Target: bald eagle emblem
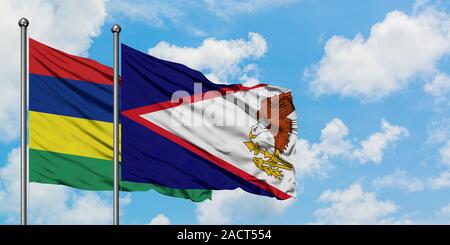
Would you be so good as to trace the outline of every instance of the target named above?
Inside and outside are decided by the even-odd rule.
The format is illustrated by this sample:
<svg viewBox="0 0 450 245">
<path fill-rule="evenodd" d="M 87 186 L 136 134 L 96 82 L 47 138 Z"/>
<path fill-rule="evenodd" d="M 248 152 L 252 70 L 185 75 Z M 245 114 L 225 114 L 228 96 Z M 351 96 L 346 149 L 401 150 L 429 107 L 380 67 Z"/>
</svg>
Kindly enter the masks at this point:
<svg viewBox="0 0 450 245">
<path fill-rule="evenodd" d="M 290 114 L 296 110 L 293 104 L 291 92 L 286 92 L 275 96 L 264 99 L 261 103 L 260 108 L 256 113 L 257 123 L 251 127 L 251 129 L 248 135 L 249 141 L 244 142 L 250 152 L 254 154 L 252 160 L 255 166 L 264 172 L 268 175 L 280 180 L 283 178 L 283 174 L 282 169 L 290 171 L 294 165 L 280 158 L 288 147 L 290 140 L 290 136 L 293 132 L 293 120 L 289 118 Z"/>
</svg>

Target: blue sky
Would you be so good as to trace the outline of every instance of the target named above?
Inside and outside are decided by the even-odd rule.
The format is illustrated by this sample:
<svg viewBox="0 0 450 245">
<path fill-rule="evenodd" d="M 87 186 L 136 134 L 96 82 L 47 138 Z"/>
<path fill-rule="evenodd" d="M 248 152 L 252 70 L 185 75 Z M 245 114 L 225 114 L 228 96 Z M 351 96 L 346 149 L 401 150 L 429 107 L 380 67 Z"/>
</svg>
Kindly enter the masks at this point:
<svg viewBox="0 0 450 245">
<path fill-rule="evenodd" d="M 245 1 L 174 1 L 169 4 L 164 1 L 87 1 L 83 8 L 66 1 L 40 1 L 33 3 L 6 1 L 0 5 L 0 26 L 6 28 L 8 39 L 0 41 L 3 57 L 18 56 L 15 38 L 18 34 L 17 21 L 20 15 L 29 16 L 31 36 L 70 53 L 88 56 L 111 66 L 112 36 L 110 30 L 111 24 L 118 23 L 122 26 L 121 41 L 141 51 L 184 63 L 203 72 L 213 79 L 235 83 L 258 81 L 289 88 L 293 91 L 299 122 L 299 138 L 297 173 L 299 190 L 296 201 L 278 201 L 237 191 L 219 191 L 214 193 L 212 202 L 197 204 L 148 192 L 123 195 L 122 224 L 168 223 L 175 224 L 222 223 L 241 224 L 294 224 L 317 223 L 331 224 L 428 223 L 450 223 L 450 5 L 444 1 L 382 0 L 315 1 L 311 0 Z M 110 219 L 111 194 L 105 193 L 87 193 L 66 188 L 34 184 L 35 204 L 31 198 L 31 221 L 35 223 L 107 223 Z M 2 95 L 0 110 L 4 124 L 0 132 L 0 203 L 0 223 L 15 223 L 18 218 L 16 203 L 14 165 L 18 154 L 12 150 L 19 146 L 17 131 L 17 100 L 17 59 L 0 62 L 7 79 L 1 83 L 12 93 Z M 87 210 L 93 206 L 99 211 L 91 215 Z M 233 54 L 228 57 L 219 57 L 222 53 Z"/>
</svg>

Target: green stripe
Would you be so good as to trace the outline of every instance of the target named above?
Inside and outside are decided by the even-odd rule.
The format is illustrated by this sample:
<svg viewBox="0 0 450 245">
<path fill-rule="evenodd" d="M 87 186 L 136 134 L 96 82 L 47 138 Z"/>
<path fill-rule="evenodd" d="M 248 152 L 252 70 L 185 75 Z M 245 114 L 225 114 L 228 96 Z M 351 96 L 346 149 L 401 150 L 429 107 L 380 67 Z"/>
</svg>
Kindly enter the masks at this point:
<svg viewBox="0 0 450 245">
<path fill-rule="evenodd" d="M 29 165 L 30 163 L 29 176 L 30 182 L 34 182 L 51 184 L 64 185 L 84 190 L 101 191 L 111 191 L 113 188 L 113 174 L 112 161 L 108 160 L 97 159 L 52 152 L 33 149 L 29 149 Z M 152 184 L 121 181 L 121 191 L 146 191 L 153 189 L 162 194 L 175 197 L 190 199 L 195 202 L 199 202 L 207 199 L 211 199 L 211 190 L 203 190 L 193 189 L 187 190 L 170 188 Z"/>
</svg>

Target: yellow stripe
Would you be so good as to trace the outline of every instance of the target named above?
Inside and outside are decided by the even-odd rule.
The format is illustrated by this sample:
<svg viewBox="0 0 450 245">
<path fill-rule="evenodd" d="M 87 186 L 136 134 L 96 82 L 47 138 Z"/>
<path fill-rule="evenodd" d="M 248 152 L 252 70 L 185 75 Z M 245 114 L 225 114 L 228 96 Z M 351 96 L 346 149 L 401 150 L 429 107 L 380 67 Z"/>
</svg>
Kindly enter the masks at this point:
<svg viewBox="0 0 450 245">
<path fill-rule="evenodd" d="M 58 115 L 31 111 L 29 114 L 29 126 L 30 148 L 41 150 L 49 151 L 81 156 L 108 160 L 112 160 L 113 156 L 113 149 L 112 145 L 113 139 L 113 124 L 111 123 L 85 119 Z"/>
</svg>

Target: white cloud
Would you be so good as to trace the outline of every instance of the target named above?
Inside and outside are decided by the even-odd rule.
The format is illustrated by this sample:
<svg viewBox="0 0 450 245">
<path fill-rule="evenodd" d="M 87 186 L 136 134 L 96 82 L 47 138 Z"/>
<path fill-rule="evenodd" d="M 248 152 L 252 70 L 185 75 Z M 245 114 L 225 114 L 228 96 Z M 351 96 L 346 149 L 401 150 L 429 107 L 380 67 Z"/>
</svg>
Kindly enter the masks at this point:
<svg viewBox="0 0 450 245">
<path fill-rule="evenodd" d="M 376 163 L 380 163 L 383 157 L 384 152 L 389 145 L 409 135 L 408 130 L 405 128 L 400 126 L 392 125 L 383 118 L 381 121 L 381 132 L 378 132 L 371 135 L 366 139 L 361 142 L 361 148 L 354 151 L 352 155 L 357 159 L 363 164 L 367 163 L 369 161 Z"/>
<path fill-rule="evenodd" d="M 344 154 L 349 151 L 352 147 L 351 143 L 346 139 L 347 135 L 348 135 L 349 131 L 346 125 L 339 119 L 335 118 L 326 125 L 324 129 L 321 130 L 321 141 L 319 146 L 321 150 L 325 155 L 330 156 L 335 156 Z"/>
<path fill-rule="evenodd" d="M 439 120 L 431 122 L 428 126 L 427 132 L 428 136 L 426 143 L 431 144 L 438 145 L 440 146 L 439 153 L 439 160 L 441 163 L 450 167 L 450 118 L 444 117 Z M 429 179 L 430 185 L 434 188 L 450 187 L 450 174 L 448 170 L 447 172 L 443 171 L 439 177 Z"/>
<path fill-rule="evenodd" d="M 199 224 L 224 224 L 237 223 L 244 220 L 253 219 L 261 220 L 281 214 L 286 208 L 292 205 L 295 199 L 290 199 L 282 201 L 267 197 L 250 194 L 240 189 L 234 190 L 213 191 L 213 200 L 207 200 L 197 205 L 197 209 L 196 211 Z"/>
<path fill-rule="evenodd" d="M 333 190 L 327 190 L 320 195 L 319 202 L 329 204 L 329 206 L 318 209 L 313 213 L 316 219 L 316 223 L 321 224 L 407 224 L 412 222 L 406 218 L 401 218 L 399 219 L 392 216 L 398 211 L 399 207 L 392 201 L 383 201 L 377 199 L 376 193 L 372 192 L 364 192 L 364 191 L 360 184 L 353 184 L 348 189 L 331 191 Z"/>
<path fill-rule="evenodd" d="M 170 223 L 171 223 L 169 218 L 163 214 L 159 214 L 153 218 L 149 223 L 149 225 L 170 225 Z"/>
<path fill-rule="evenodd" d="M 245 62 L 260 59 L 267 51 L 267 43 L 263 36 L 257 33 L 248 33 L 248 41 L 243 39 L 229 40 L 218 40 L 214 38 L 208 38 L 204 40 L 200 46 L 195 48 L 191 47 L 177 46 L 163 41 L 159 43 L 154 47 L 149 49 L 149 54 L 153 55 L 162 59 L 170 60 L 175 62 L 182 63 L 194 69 L 200 70 L 206 73 L 206 76 L 214 82 L 221 82 L 225 83 L 236 79 L 242 82 L 250 81 L 254 83 L 257 77 L 251 75 L 257 73 L 258 69 L 256 64 L 252 63 L 244 65 Z"/>
<path fill-rule="evenodd" d="M 316 143 L 311 144 L 305 139 L 298 139 L 297 146 L 297 155 L 298 163 L 295 169 L 297 174 L 302 175 L 300 176 L 317 175 L 323 177 L 327 176 L 327 172 L 333 167 L 326 156 L 325 157 Z"/>
<path fill-rule="evenodd" d="M 299 0 L 218 0 L 204 0 L 209 10 L 213 13 L 222 18 L 227 19 L 238 14 L 253 14 L 262 11 L 266 10 L 280 7 L 288 5 L 296 2 Z"/>
<path fill-rule="evenodd" d="M 20 159 L 20 153 L 18 148 L 11 151 L 8 155 L 6 165 L 0 169 L 0 213 L 4 212 L 9 213 L 14 211 L 18 211 L 18 204 L 20 200 L 20 197 L 18 193 L 20 189 L 19 173 L 20 169 L 19 163 Z"/>
<path fill-rule="evenodd" d="M 450 91 L 450 78 L 447 74 L 439 73 L 434 78 L 430 83 L 425 84 L 424 89 L 425 91 L 434 96 L 440 98 L 449 93 Z"/>
<path fill-rule="evenodd" d="M 450 138 L 445 145 L 439 150 L 441 161 L 441 162 L 450 166 Z"/>
<path fill-rule="evenodd" d="M 423 7 L 417 7 L 413 14 L 409 15 L 399 11 L 393 11 L 388 13 L 383 21 L 372 26 L 369 36 L 365 39 L 362 34 L 357 34 L 352 40 L 341 36 L 334 36 L 328 40 L 325 46 L 325 53 L 320 62 L 305 71 L 305 75 L 310 79 L 310 88 L 315 95 L 336 94 L 347 97 L 356 97 L 368 101 L 374 101 L 407 87 L 411 81 L 416 75 L 427 74 L 431 75 L 435 74 L 437 69 L 436 64 L 443 56 L 450 53 L 450 15 L 431 6 Z M 434 85 L 428 85 L 431 92 Z"/>
<path fill-rule="evenodd" d="M 116 18 L 125 17 L 133 21 L 144 22 L 152 26 L 159 27 L 165 26 L 165 21 L 177 21 L 180 17 L 184 15 L 183 11 L 180 8 L 177 1 L 152 1 L 136 0 L 132 1 L 118 0 L 111 0 L 108 4 L 108 13 L 110 16 L 110 18 Z"/>
<path fill-rule="evenodd" d="M 448 170 L 440 173 L 440 175 L 434 178 L 428 178 L 428 184 L 431 189 L 435 189 L 450 188 L 450 170 Z"/>
<path fill-rule="evenodd" d="M 372 184 L 375 188 L 379 189 L 388 187 L 393 188 L 398 188 L 404 190 L 408 192 L 415 192 L 420 191 L 424 189 L 424 183 L 418 178 L 411 177 L 404 171 L 398 169 L 392 174 L 381 177 L 379 177 L 373 180 Z"/>
<path fill-rule="evenodd" d="M 446 217 L 450 217 L 450 203 L 448 203 L 448 204 L 442 207 L 441 208 L 437 213 L 437 215 Z"/>
<path fill-rule="evenodd" d="M 313 175 L 326 176 L 328 171 L 333 168 L 330 162 L 331 158 L 347 155 L 352 147 L 351 143 L 346 138 L 349 131 L 346 125 L 338 118 L 333 118 L 321 131 L 321 135 L 320 142 L 311 144 L 306 139 L 298 139 L 297 145 L 298 163 L 296 167 L 296 173 L 302 176 L 305 175 Z"/>
<path fill-rule="evenodd" d="M 450 118 L 446 117 L 448 118 L 442 118 L 439 120 L 431 122 L 428 126 L 427 133 L 428 136 L 427 143 L 437 144 L 441 144 L 446 142 L 450 137 Z"/>
<path fill-rule="evenodd" d="M 105 0 L 83 0 L 79 1 L 63 0 L 59 1 L 29 0 L 20 1 L 8 0 L 4 0 L 0 2 L 0 28 L 2 31 L 2 37 L 8 38 L 0 38 L 0 52 L 5 58 L 0 61 L 0 71 L 2 75 L 2 80 L 0 83 L 3 92 L 0 98 L 0 120 L 3 124 L 0 128 L 0 141 L 9 141 L 15 139 L 19 134 L 18 124 L 19 118 L 19 33 L 19 28 L 17 23 L 20 17 L 26 16 L 30 21 L 29 32 L 30 36 L 56 48 L 75 54 L 79 54 L 86 55 L 91 43 L 93 37 L 99 35 L 102 26 L 106 17 Z"/>
<path fill-rule="evenodd" d="M 327 172 L 333 168 L 331 161 L 337 158 L 355 159 L 364 164 L 370 161 L 377 163 L 381 162 L 385 151 L 392 143 L 408 135 L 407 129 L 396 125 L 392 125 L 384 119 L 381 120 L 381 132 L 376 132 L 365 139 L 359 142 L 360 147 L 355 150 L 355 144 L 348 140 L 349 129 L 339 118 L 335 118 L 328 123 L 321 131 L 321 135 L 320 142 L 316 143 L 311 143 L 305 139 L 299 139 L 297 144 L 298 164 L 296 168 L 296 172 L 301 175 L 318 175 L 323 177 L 327 176 Z"/>
<path fill-rule="evenodd" d="M 81 194 L 76 194 L 65 187 L 55 186 L 50 187 L 48 186 L 40 185 L 41 191 L 46 200 L 38 199 L 34 202 L 41 202 L 42 206 L 38 209 L 31 206 L 30 213 L 37 223 L 46 224 L 75 224 L 79 225 L 86 224 L 111 224 L 112 208 L 109 201 L 92 192 L 85 192 Z M 53 196 L 55 192 L 61 192 L 63 198 L 59 203 L 54 201 Z M 33 205 L 33 201 L 37 197 L 34 195 L 30 195 L 30 204 Z M 32 184 L 37 187 L 40 184 Z M 35 187 L 34 190 L 36 193 L 37 188 Z M 33 191 L 33 186 L 30 190 Z"/>
<path fill-rule="evenodd" d="M 109 200 L 93 192 L 86 192 L 76 191 L 64 186 L 30 183 L 29 190 L 29 208 L 28 212 L 30 223 L 37 224 L 110 224 L 112 219 L 112 208 Z M 11 220 L 11 222 L 18 222 L 18 218 L 20 198 L 20 174 L 19 155 L 20 157 L 19 147 L 12 150 L 8 156 L 6 164 L 0 170 L 0 214 L 7 220 Z"/>
<path fill-rule="evenodd" d="M 169 1 L 161 0 L 154 0 L 150 1 L 142 0 L 109 0 L 107 5 L 108 9 L 108 16 L 110 21 L 119 21 L 123 18 L 136 22 L 144 23 L 153 27 L 162 28 L 175 28 L 180 29 L 192 35 L 203 37 L 207 35 L 204 30 L 201 30 L 196 22 L 192 17 L 192 13 L 198 13 L 199 15 L 206 16 L 211 19 L 217 17 L 223 20 L 229 20 L 233 17 L 241 15 L 255 14 L 264 11 L 284 6 L 299 1 L 297 0 L 222 0 L 218 1 L 214 0 L 192 1 L 174 0 Z"/>
</svg>

